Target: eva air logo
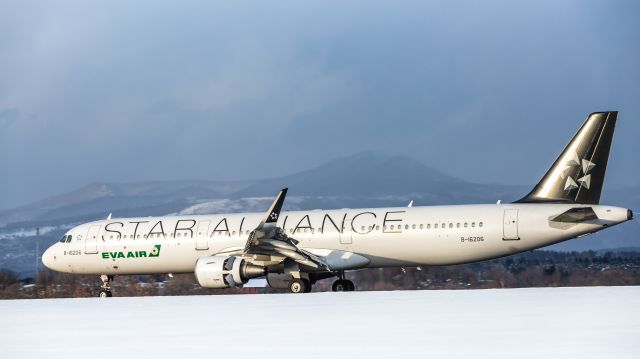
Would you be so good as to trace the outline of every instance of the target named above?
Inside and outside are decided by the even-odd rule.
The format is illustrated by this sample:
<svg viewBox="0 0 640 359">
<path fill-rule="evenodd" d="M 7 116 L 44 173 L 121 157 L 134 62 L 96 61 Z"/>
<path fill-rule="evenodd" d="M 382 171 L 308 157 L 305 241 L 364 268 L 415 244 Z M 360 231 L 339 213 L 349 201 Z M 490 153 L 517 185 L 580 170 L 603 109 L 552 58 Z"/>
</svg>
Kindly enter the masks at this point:
<svg viewBox="0 0 640 359">
<path fill-rule="evenodd" d="M 115 259 L 122 258 L 124 259 L 129 258 L 148 258 L 159 257 L 160 253 L 161 245 L 156 245 L 149 251 L 139 251 L 117 252 L 102 252 L 102 259 Z"/>
</svg>

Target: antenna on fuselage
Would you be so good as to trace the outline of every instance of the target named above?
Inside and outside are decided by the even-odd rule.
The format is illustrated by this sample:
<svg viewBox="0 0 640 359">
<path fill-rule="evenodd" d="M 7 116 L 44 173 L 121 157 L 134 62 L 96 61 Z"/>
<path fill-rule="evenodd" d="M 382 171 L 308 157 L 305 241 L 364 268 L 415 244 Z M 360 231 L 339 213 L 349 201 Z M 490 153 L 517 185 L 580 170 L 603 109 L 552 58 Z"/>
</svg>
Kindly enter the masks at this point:
<svg viewBox="0 0 640 359">
<path fill-rule="evenodd" d="M 408 205 L 408 206 L 406 207 L 411 208 L 413 204 L 413 200 L 411 200 Z"/>
<path fill-rule="evenodd" d="M 107 215 L 107 220 L 110 220 L 112 217 L 112 213 L 109 213 L 108 217 Z"/>
</svg>

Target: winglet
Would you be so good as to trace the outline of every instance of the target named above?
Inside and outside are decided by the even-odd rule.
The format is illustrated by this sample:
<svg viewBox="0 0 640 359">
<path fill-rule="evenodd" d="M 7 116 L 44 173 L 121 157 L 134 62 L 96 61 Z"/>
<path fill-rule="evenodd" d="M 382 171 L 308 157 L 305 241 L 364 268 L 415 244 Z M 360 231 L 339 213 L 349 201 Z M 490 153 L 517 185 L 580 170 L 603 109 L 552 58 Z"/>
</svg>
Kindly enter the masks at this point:
<svg viewBox="0 0 640 359">
<path fill-rule="evenodd" d="M 271 205 L 265 216 L 258 227 L 258 228 L 262 228 L 266 224 L 275 224 L 280 216 L 280 212 L 282 208 L 288 189 L 289 188 L 283 188 L 278 194 Z"/>
</svg>

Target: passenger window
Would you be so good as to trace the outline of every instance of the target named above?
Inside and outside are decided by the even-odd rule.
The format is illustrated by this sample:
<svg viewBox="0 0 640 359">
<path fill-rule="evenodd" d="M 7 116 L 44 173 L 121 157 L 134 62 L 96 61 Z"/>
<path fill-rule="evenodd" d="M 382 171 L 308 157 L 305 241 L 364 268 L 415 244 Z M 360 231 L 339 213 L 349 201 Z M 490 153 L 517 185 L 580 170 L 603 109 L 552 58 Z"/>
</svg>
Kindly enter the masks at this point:
<svg viewBox="0 0 640 359">
<path fill-rule="evenodd" d="M 438 224 L 436 222 L 434 225 L 435 230 L 436 229 L 438 228 Z"/>
<path fill-rule="evenodd" d="M 456 225 L 457 228 L 460 228 L 460 224 L 459 221 Z"/>
<path fill-rule="evenodd" d="M 376 230 L 379 230 L 380 229 L 379 225 L 376 225 Z"/>
<path fill-rule="evenodd" d="M 479 227 L 483 227 L 483 222 L 479 222 L 478 226 L 479 224 Z"/>
<path fill-rule="evenodd" d="M 140 239 L 140 235 L 138 233 L 137 238 L 138 239 Z"/>
<path fill-rule="evenodd" d="M 441 228 L 444 229 L 446 228 L 446 223 L 442 223 L 442 224 Z"/>
<path fill-rule="evenodd" d="M 409 225 L 405 225 L 405 229 L 408 230 L 409 229 Z"/>
<path fill-rule="evenodd" d="M 474 227 L 475 227 L 475 222 L 472 222 L 471 226 Z"/>
<path fill-rule="evenodd" d="M 422 229 L 423 229 L 423 224 L 420 224 L 419 228 Z"/>
<path fill-rule="evenodd" d="M 465 222 L 464 225 L 465 229 L 466 228 L 468 227 L 468 223 Z"/>
<path fill-rule="evenodd" d="M 429 224 L 427 224 L 427 229 L 430 229 L 431 225 Z"/>
<path fill-rule="evenodd" d="M 453 223 L 449 223 L 449 228 L 453 228 Z"/>
</svg>

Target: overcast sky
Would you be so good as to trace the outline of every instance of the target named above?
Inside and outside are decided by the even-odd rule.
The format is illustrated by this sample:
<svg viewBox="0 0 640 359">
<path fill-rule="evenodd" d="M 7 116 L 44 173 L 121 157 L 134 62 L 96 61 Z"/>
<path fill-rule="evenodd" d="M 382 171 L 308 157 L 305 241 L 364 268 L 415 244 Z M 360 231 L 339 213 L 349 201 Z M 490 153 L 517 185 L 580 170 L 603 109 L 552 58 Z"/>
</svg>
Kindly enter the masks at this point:
<svg viewBox="0 0 640 359">
<path fill-rule="evenodd" d="M 89 182 L 188 179 L 238 179 L 276 176 L 307 169 L 336 157 L 366 150 L 409 155 L 432 167 L 470 181 L 512 184 L 535 184 L 590 111 L 619 110 L 620 114 L 607 179 L 607 185 L 640 184 L 640 14 L 638 1 L 467 1 L 414 2 L 290 1 L 202 1 L 0 1 L 0 208 L 10 207 L 83 186 Z"/>
</svg>

